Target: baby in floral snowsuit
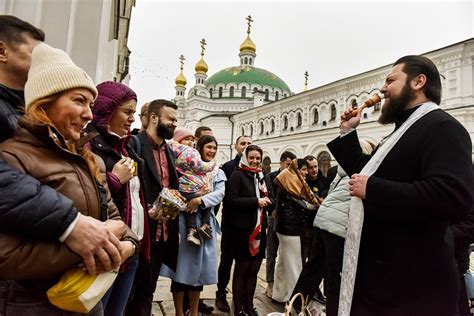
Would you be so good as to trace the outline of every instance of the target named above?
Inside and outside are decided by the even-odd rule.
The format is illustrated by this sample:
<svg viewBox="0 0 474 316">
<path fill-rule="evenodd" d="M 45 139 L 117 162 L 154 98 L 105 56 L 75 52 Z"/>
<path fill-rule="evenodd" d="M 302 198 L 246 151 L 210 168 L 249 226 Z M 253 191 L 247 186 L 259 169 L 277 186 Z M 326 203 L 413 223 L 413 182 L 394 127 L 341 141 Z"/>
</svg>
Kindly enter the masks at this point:
<svg viewBox="0 0 474 316">
<path fill-rule="evenodd" d="M 194 141 L 194 137 L 191 131 L 177 128 L 174 134 L 174 138 L 170 145 L 174 153 L 176 170 L 179 176 L 179 191 L 188 201 L 192 199 L 200 196 L 208 190 L 209 186 L 208 179 L 206 174 L 215 168 L 215 161 L 207 162 L 202 160 L 199 152 L 191 146 Z M 210 224 L 211 208 L 204 208 L 200 205 L 198 209 L 201 216 L 201 225 L 198 229 L 196 226 L 196 220 L 197 212 L 184 214 L 185 218 L 187 238 L 188 242 L 197 246 L 201 244 L 201 236 L 206 239 L 212 239 L 212 232 Z"/>
</svg>

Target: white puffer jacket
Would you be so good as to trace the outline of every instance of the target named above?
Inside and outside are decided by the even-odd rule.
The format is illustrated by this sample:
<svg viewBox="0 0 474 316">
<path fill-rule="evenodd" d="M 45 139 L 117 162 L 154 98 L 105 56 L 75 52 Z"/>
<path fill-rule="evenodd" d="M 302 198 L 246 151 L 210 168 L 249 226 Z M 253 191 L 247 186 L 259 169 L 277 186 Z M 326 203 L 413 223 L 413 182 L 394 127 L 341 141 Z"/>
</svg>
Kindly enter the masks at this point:
<svg viewBox="0 0 474 316">
<path fill-rule="evenodd" d="M 330 186 L 328 195 L 319 208 L 312 226 L 314 226 L 339 236 L 345 238 L 348 218 L 348 212 L 350 201 L 349 189 L 348 186 L 349 178 L 344 170 L 338 165 L 337 174 Z"/>
</svg>

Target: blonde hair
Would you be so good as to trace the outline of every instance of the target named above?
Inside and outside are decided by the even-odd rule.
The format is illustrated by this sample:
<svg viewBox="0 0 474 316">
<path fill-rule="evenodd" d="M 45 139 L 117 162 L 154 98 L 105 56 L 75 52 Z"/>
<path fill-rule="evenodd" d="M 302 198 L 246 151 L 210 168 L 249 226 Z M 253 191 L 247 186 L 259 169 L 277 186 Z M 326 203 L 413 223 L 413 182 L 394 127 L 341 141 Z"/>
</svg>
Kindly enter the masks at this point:
<svg viewBox="0 0 474 316">
<path fill-rule="evenodd" d="M 56 127 L 54 125 L 46 113 L 45 108 L 50 105 L 57 101 L 63 92 L 55 94 L 33 101 L 27 109 L 23 119 L 29 122 L 36 124 L 46 124 L 52 127 Z M 67 149 L 72 153 L 81 155 L 85 160 L 92 175 L 99 184 L 104 184 L 104 180 L 96 163 L 95 157 L 89 148 L 85 146 L 78 150 L 76 146 L 76 142 L 66 142 Z"/>
<path fill-rule="evenodd" d="M 376 146 L 373 142 L 366 140 L 360 140 L 360 145 L 363 153 L 367 155 L 369 155 L 372 153 Z"/>
</svg>

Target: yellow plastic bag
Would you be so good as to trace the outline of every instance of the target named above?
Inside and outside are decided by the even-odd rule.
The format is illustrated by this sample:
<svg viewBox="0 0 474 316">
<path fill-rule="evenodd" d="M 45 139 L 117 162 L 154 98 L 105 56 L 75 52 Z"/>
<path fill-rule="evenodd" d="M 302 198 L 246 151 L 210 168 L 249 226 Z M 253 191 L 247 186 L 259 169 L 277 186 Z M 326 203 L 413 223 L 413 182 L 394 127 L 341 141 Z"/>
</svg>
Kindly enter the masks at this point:
<svg viewBox="0 0 474 316">
<path fill-rule="evenodd" d="M 103 273 L 96 275 L 92 275 L 87 272 L 79 268 L 67 271 L 54 286 L 47 291 L 47 296 L 51 304 L 63 310 L 81 313 L 87 313 L 95 307 L 112 285 L 118 273 L 118 270 Z"/>
</svg>

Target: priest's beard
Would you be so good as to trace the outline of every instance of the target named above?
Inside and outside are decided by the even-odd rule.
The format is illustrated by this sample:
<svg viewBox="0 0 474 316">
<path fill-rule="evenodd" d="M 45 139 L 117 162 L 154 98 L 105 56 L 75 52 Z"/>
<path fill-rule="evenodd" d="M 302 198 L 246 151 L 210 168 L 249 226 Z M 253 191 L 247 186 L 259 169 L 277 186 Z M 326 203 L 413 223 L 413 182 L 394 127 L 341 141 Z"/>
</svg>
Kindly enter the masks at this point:
<svg viewBox="0 0 474 316">
<path fill-rule="evenodd" d="M 380 118 L 379 116 L 378 122 L 382 124 L 387 124 L 394 123 L 400 119 L 400 118 L 406 110 L 406 107 L 409 102 L 415 98 L 415 94 L 413 90 L 410 85 L 406 83 L 399 95 L 391 95 L 387 101 L 386 100 L 382 108 Z"/>
<path fill-rule="evenodd" d="M 156 128 L 156 130 L 157 136 L 158 136 L 163 139 L 169 139 L 173 138 L 174 134 L 174 127 L 170 127 L 166 125 L 159 122 Z"/>
</svg>

